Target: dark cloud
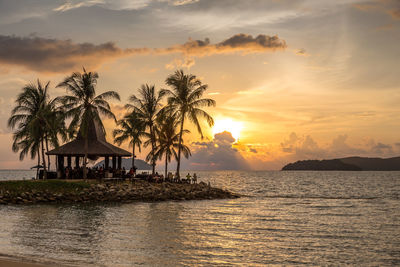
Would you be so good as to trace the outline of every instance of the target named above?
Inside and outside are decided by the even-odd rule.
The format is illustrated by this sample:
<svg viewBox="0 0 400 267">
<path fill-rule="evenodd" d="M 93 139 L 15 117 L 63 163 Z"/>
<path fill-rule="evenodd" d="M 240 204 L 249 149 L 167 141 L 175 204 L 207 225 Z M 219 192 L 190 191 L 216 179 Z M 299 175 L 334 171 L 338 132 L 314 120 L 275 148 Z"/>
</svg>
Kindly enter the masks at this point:
<svg viewBox="0 0 400 267">
<path fill-rule="evenodd" d="M 32 70 L 42 72 L 60 72 L 79 68 L 83 66 L 94 67 L 109 59 L 121 56 L 124 52 L 114 44 L 110 42 L 98 45 L 87 43 L 74 43 L 70 40 L 61 40 L 36 37 L 21 37 L 0 35 L 0 63 L 7 65 L 19 65 Z"/>
<path fill-rule="evenodd" d="M 224 41 L 217 45 L 217 47 L 229 47 L 233 48 L 240 47 L 249 47 L 261 49 L 279 49 L 286 48 L 286 42 L 278 38 L 278 36 L 259 35 L 254 38 L 250 35 L 245 34 L 241 33 L 243 34 L 238 34 Z"/>
<path fill-rule="evenodd" d="M 253 153 L 257 153 L 257 150 L 256 149 L 249 146 L 249 151 Z"/>
<path fill-rule="evenodd" d="M 189 56 L 206 56 L 214 54 L 222 54 L 238 52 L 245 54 L 252 53 L 265 52 L 285 49 L 287 47 L 286 42 L 277 36 L 259 35 L 256 37 L 241 33 L 233 36 L 219 43 L 211 44 L 209 39 L 207 37 L 204 41 L 200 40 L 193 40 L 189 39 L 189 41 L 182 45 L 178 45 L 162 50 L 157 50 L 160 52 L 179 52 Z"/>
<path fill-rule="evenodd" d="M 234 144 L 235 140 L 229 132 L 219 133 L 214 135 L 214 140 L 207 142 L 196 142 L 192 143 L 193 149 L 193 154 L 191 158 L 183 162 L 183 168 L 193 170 L 244 170 L 249 169 L 248 163 L 246 161 L 237 149 L 233 148 L 232 145 Z"/>
<path fill-rule="evenodd" d="M 298 49 L 295 53 L 297 54 L 295 55 L 305 56 L 309 56 L 309 55 L 304 48 L 300 48 L 302 49 Z"/>
<path fill-rule="evenodd" d="M 400 20 L 400 8 L 396 8 L 398 9 L 393 9 L 388 11 L 390 15 L 391 15 L 393 19 L 398 20 Z"/>
<path fill-rule="evenodd" d="M 146 48 L 137 48 L 121 49 L 113 43 L 109 42 L 97 45 L 90 43 L 75 43 L 70 40 L 62 40 L 38 37 L 33 36 L 29 37 L 21 37 L 0 35 L 0 64 L 9 65 L 17 65 L 22 66 L 28 69 L 40 72 L 61 72 L 73 70 L 84 66 L 95 68 L 104 62 L 118 57 L 141 54 L 163 54 L 180 53 L 184 55 L 186 59 L 181 61 L 174 61 L 166 67 L 180 67 L 178 66 L 191 67 L 194 63 L 194 59 L 189 57 L 209 56 L 215 54 L 232 53 L 236 52 L 249 53 L 273 51 L 277 49 L 284 49 L 286 45 L 285 41 L 280 39 L 276 36 L 258 35 L 255 39 L 251 35 L 241 34 L 237 34 L 217 44 L 210 44 L 210 40 L 207 37 L 204 41 L 198 40 L 191 40 L 181 45 L 177 45 L 166 48 L 158 48 L 154 49 Z"/>
</svg>

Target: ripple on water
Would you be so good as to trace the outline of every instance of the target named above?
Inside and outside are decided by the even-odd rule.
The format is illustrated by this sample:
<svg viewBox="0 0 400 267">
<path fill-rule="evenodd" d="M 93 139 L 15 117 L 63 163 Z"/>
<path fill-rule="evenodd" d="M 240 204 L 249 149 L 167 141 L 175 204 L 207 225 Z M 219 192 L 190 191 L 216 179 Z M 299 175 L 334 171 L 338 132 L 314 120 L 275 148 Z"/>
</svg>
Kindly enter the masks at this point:
<svg viewBox="0 0 400 267">
<path fill-rule="evenodd" d="M 224 200 L 92 205 L 72 205 L 0 206 L 0 251 L 5 254 L 78 266 L 130 266 L 233 265 L 259 266 L 264 265 L 375 265 L 384 266 L 399 264 L 400 252 L 400 202 L 398 198 L 400 189 L 399 172 L 200 172 L 201 179 L 242 194 L 252 196 L 231 200 Z"/>
</svg>

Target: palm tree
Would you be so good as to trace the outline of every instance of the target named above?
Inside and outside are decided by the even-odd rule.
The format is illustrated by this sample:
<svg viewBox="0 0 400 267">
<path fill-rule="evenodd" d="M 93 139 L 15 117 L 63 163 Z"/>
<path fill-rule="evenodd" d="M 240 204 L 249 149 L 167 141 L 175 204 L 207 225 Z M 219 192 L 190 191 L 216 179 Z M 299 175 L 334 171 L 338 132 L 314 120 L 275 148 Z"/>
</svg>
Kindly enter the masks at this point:
<svg viewBox="0 0 400 267">
<path fill-rule="evenodd" d="M 95 72 L 86 72 L 85 68 L 83 68 L 83 73 L 75 72 L 70 76 L 66 77 L 64 81 L 57 85 L 57 87 L 64 87 L 70 95 L 60 97 L 60 101 L 62 102 L 65 113 L 65 117 L 72 119 L 68 127 L 70 132 L 76 131 L 79 125 L 80 127 L 80 132 L 85 140 L 84 151 L 85 151 L 83 167 L 83 178 L 87 179 L 87 171 L 86 169 L 88 153 L 88 132 L 89 122 L 94 120 L 98 122 L 105 134 L 104 126 L 100 118 L 100 114 L 109 118 L 116 119 L 107 100 L 110 99 L 115 99 L 120 100 L 120 97 L 118 93 L 114 91 L 108 91 L 96 96 L 95 88 L 97 84 L 98 74 Z"/>
<path fill-rule="evenodd" d="M 129 99 L 132 104 L 127 104 L 125 107 L 131 110 L 137 114 L 138 118 L 144 122 L 145 127 L 149 129 L 149 138 L 148 142 L 145 142 L 144 146 L 151 144 L 151 150 L 148 158 L 152 165 L 152 175 L 155 175 L 156 158 L 154 154 L 155 150 L 156 142 L 156 138 L 154 129 L 155 121 L 159 113 L 161 106 L 161 101 L 164 95 L 163 91 L 156 93 L 155 86 L 153 85 L 143 84 L 138 90 L 139 96 L 131 95 Z"/>
<path fill-rule="evenodd" d="M 208 125 L 211 126 L 214 124 L 213 118 L 205 111 L 200 108 L 214 106 L 217 104 L 214 100 L 206 98 L 201 98 L 208 86 L 206 84 L 202 84 L 200 80 L 195 77 L 197 76 L 190 74 L 184 74 L 183 70 L 178 70 L 166 78 L 166 84 L 172 88 L 172 90 L 165 89 L 161 91 L 168 96 L 168 105 L 167 109 L 173 111 L 179 119 L 180 121 L 179 144 L 182 144 L 182 140 L 185 118 L 189 119 L 196 127 L 202 138 L 203 138 L 202 130 L 199 121 L 199 117 L 204 117 L 207 121 Z M 177 169 L 176 173 L 179 178 L 181 152 L 181 146 L 178 147 L 177 164 Z"/>
<path fill-rule="evenodd" d="M 40 163 L 40 140 L 37 136 L 33 134 L 33 129 L 36 128 L 35 126 L 31 127 L 31 123 L 20 123 L 19 126 L 20 127 L 13 135 L 13 141 L 12 148 L 13 152 L 20 152 L 19 158 L 22 162 L 26 155 L 30 154 L 31 158 L 34 159 L 37 155 L 37 163 L 38 167 L 37 169 L 36 178 L 38 178 L 39 169 Z"/>
<path fill-rule="evenodd" d="M 127 115 L 122 119 L 117 122 L 117 125 L 121 128 L 113 130 L 114 143 L 117 143 L 119 145 L 128 140 L 129 140 L 129 146 L 132 147 L 132 168 L 135 169 L 134 160 L 135 162 L 135 147 L 137 146 L 141 153 L 141 148 L 142 142 L 141 138 L 145 135 L 145 125 L 144 123 L 135 112 L 131 112 L 133 113 Z"/>
<path fill-rule="evenodd" d="M 11 116 L 8 121 L 8 126 L 13 129 L 17 127 L 17 129 L 13 135 L 13 143 L 12 148 L 14 152 L 20 151 L 20 160 L 23 160 L 26 155 L 30 153 L 32 160 L 37 154 L 38 158 L 38 165 L 40 165 L 40 147 L 42 147 L 42 160 L 45 178 L 46 178 L 46 165 L 44 151 L 44 140 L 50 141 L 53 146 L 58 146 L 57 134 L 62 125 L 59 112 L 56 107 L 57 101 L 49 99 L 48 90 L 50 82 L 43 86 L 41 82 L 38 79 L 37 85 L 31 84 L 26 85 L 15 101 L 16 105 L 12 111 Z M 58 122 L 57 126 L 54 122 Z"/>
<path fill-rule="evenodd" d="M 178 128 L 179 122 L 176 117 L 172 113 L 168 113 L 164 114 L 157 119 L 157 125 L 156 129 L 157 137 L 157 145 L 155 149 L 155 156 L 161 160 L 164 154 L 165 156 L 165 176 L 167 179 L 168 166 L 168 162 L 171 162 L 172 155 L 177 160 L 177 149 L 179 146 L 181 150 L 187 159 L 191 154 L 190 150 L 187 146 L 183 144 L 179 145 L 179 138 L 180 134 L 176 131 Z M 189 130 L 183 130 L 182 133 L 189 133 Z"/>
<path fill-rule="evenodd" d="M 43 110 L 43 117 L 45 118 L 46 128 L 45 126 L 44 140 L 46 147 L 46 154 L 49 150 L 49 144 L 55 148 L 59 146 L 59 142 L 58 137 L 60 136 L 64 143 L 67 139 L 67 133 L 65 125 L 65 120 L 64 113 L 62 109 L 59 105 L 59 99 L 56 98 L 49 101 Z M 50 155 L 47 155 L 48 170 L 50 170 L 51 161 L 50 160 Z"/>
</svg>

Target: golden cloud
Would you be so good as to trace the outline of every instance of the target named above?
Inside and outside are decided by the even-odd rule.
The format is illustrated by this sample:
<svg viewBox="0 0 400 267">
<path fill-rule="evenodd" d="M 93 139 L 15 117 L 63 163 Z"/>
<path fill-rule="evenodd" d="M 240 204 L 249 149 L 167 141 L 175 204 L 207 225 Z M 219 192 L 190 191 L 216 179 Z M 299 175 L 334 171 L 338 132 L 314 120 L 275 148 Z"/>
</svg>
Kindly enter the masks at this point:
<svg viewBox="0 0 400 267">
<path fill-rule="evenodd" d="M 238 52 L 243 54 L 256 53 L 286 49 L 286 43 L 277 36 L 259 35 L 255 37 L 245 34 L 237 34 L 219 43 L 211 44 L 209 39 L 201 40 L 192 40 L 180 45 L 176 45 L 166 48 L 137 48 L 121 49 L 112 42 L 103 43 L 98 45 L 90 43 L 75 43 L 70 40 L 62 40 L 38 37 L 21 37 L 0 35 L 0 63 L 6 65 L 18 65 L 37 72 L 63 72 L 72 70 L 86 66 L 89 68 L 95 68 L 107 61 L 120 57 L 135 55 L 150 54 L 168 54 L 179 53 L 185 56 L 184 60 L 172 62 L 168 67 L 178 66 L 178 65 L 190 67 L 194 64 L 194 57 L 199 57 L 210 56 L 216 54 L 236 53 Z"/>
</svg>

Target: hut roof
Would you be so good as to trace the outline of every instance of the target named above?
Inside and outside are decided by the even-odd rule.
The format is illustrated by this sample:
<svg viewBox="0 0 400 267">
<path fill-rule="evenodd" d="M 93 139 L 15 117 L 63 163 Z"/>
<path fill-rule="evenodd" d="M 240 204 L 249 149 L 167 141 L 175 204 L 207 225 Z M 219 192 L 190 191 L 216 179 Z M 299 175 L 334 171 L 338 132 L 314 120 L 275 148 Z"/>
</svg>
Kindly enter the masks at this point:
<svg viewBox="0 0 400 267">
<path fill-rule="evenodd" d="M 131 153 L 125 150 L 111 144 L 106 141 L 105 134 L 104 130 L 98 122 L 94 120 L 89 122 L 87 131 L 88 137 L 88 157 L 101 156 L 131 156 Z M 85 152 L 85 138 L 83 137 L 80 129 L 76 139 L 46 153 L 49 155 L 80 156 L 84 156 Z"/>
</svg>

